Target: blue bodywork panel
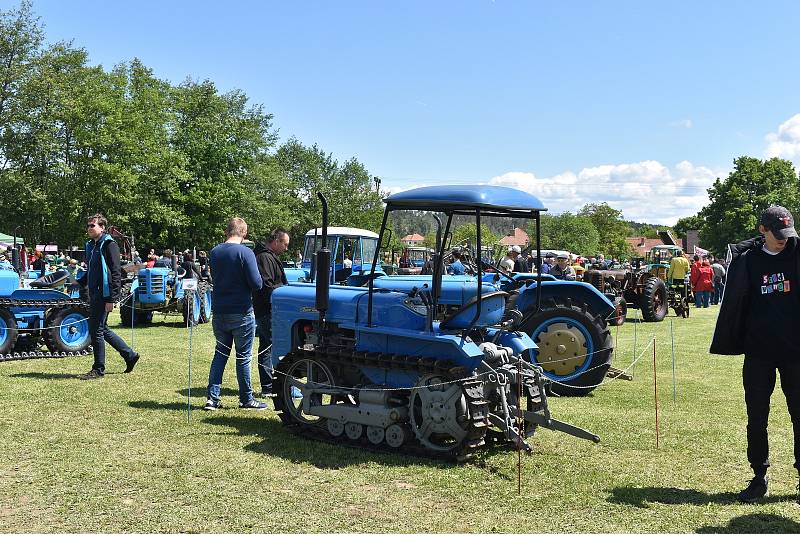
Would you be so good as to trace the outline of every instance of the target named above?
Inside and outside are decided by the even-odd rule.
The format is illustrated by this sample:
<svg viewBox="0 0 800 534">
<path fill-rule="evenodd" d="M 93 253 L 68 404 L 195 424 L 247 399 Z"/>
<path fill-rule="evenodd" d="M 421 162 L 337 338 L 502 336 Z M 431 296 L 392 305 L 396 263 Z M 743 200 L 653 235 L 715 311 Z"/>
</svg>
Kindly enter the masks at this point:
<svg viewBox="0 0 800 534">
<path fill-rule="evenodd" d="M 477 280 L 474 276 L 464 275 L 447 275 L 442 277 L 441 294 L 439 300 L 440 304 L 451 306 L 461 306 L 476 296 L 477 286 Z M 399 275 L 397 276 L 389 276 L 376 279 L 372 285 L 376 288 L 380 288 L 403 292 L 409 294 L 414 287 L 422 290 L 425 285 L 430 290 L 432 275 Z M 483 283 L 482 288 L 483 294 L 498 291 L 500 287 L 492 283 Z"/>
<path fill-rule="evenodd" d="M 12 270 L 0 270 L 0 297 L 7 297 L 19 288 L 20 282 L 19 274 Z"/>
<path fill-rule="evenodd" d="M 571 299 L 576 303 L 586 303 L 590 312 L 594 314 L 599 314 L 606 319 L 616 308 L 610 300 L 593 286 L 587 283 L 557 280 L 553 281 L 542 282 L 542 302 L 550 298 L 556 298 L 560 300 Z M 517 308 L 524 313 L 536 305 L 536 283 L 520 288 L 516 304 Z"/>
<path fill-rule="evenodd" d="M 500 210 L 523 211 L 546 211 L 545 207 L 537 197 L 517 189 L 499 186 L 479 185 L 450 185 L 446 186 L 432 186 L 413 189 L 396 193 L 388 197 L 385 201 L 389 207 L 398 207 L 405 206 L 420 210 L 444 211 L 451 208 L 480 208 L 492 211 Z"/>
</svg>

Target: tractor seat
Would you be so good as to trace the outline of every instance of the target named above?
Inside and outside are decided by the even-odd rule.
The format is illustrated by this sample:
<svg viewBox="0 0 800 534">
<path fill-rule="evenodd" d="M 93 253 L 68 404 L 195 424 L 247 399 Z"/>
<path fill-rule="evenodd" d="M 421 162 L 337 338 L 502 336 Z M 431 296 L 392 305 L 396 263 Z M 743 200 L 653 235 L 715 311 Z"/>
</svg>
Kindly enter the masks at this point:
<svg viewBox="0 0 800 534">
<path fill-rule="evenodd" d="M 69 273 L 66 271 L 57 271 L 38 278 L 30 283 L 30 287 L 39 289 L 60 287 L 64 285 L 69 277 Z"/>
</svg>

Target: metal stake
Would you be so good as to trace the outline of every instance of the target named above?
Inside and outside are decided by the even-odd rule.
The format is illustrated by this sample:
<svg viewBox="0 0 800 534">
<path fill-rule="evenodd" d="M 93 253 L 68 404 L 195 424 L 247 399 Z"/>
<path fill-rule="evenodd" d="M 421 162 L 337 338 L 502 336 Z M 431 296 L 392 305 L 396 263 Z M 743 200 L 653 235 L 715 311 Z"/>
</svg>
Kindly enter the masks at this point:
<svg viewBox="0 0 800 534">
<path fill-rule="evenodd" d="M 659 411 L 658 396 L 657 383 L 656 360 L 656 338 L 654 335 L 653 340 L 653 380 L 654 388 L 655 410 L 655 419 L 656 441 L 656 448 L 659 449 Z"/>
</svg>

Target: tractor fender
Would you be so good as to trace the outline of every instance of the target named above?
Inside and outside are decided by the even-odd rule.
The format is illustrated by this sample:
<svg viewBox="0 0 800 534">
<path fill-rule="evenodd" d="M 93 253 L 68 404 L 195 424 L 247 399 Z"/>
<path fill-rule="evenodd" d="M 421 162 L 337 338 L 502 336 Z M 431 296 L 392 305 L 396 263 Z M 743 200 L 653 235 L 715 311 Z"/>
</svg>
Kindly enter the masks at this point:
<svg viewBox="0 0 800 534">
<path fill-rule="evenodd" d="M 574 304 L 579 305 L 585 303 L 588 309 L 593 315 L 610 316 L 615 310 L 614 304 L 593 286 L 584 282 L 560 281 L 542 281 L 542 303 L 551 298 L 555 298 L 560 301 L 571 299 Z M 522 287 L 516 301 L 517 307 L 524 315 L 536 307 L 536 282 Z"/>
</svg>

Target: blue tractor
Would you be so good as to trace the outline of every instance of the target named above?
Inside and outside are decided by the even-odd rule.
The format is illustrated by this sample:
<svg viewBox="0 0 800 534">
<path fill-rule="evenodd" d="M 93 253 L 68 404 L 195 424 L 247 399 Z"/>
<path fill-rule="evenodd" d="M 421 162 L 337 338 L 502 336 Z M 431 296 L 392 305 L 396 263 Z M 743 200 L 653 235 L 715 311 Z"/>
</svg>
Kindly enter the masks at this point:
<svg viewBox="0 0 800 534">
<path fill-rule="evenodd" d="M 123 287 L 120 309 L 121 321 L 124 326 L 151 324 L 155 312 L 170 314 L 181 314 L 187 327 L 210 321 L 213 289 L 210 283 L 194 278 L 174 261 L 172 268 L 158 267 L 139 269 L 134 278 Z"/>
<path fill-rule="evenodd" d="M 8 264 L 0 264 L 0 360 L 10 360 L 34 358 L 76 356 L 90 353 L 89 314 L 88 303 L 80 298 L 77 292 L 68 293 L 69 272 L 57 271 L 38 278 L 30 283 L 28 288 L 21 287 L 19 274 Z"/>
<path fill-rule="evenodd" d="M 535 284 L 514 285 L 512 296 L 497 283 L 479 277 L 446 277 L 442 260 L 447 238 L 438 238 L 433 261 L 433 275 L 417 279 L 398 277 L 403 287 L 386 287 L 381 284 L 394 277 L 369 277 L 366 286 L 330 284 L 331 257 L 327 242 L 327 205 L 322 195 L 323 223 L 316 259 L 317 280 L 315 284 L 293 283 L 277 289 L 272 296 L 272 316 L 275 407 L 284 425 L 296 434 L 326 441 L 453 460 L 465 460 L 491 442 L 510 444 L 531 451 L 527 439 L 541 426 L 597 442 L 599 436 L 551 417 L 546 388 L 550 381 L 536 359 L 537 344 L 520 326 L 530 321 L 511 300 L 533 300 L 536 315 L 542 313 L 547 301 L 563 290 L 545 290 L 540 280 Z M 378 243 L 385 239 L 388 214 L 395 210 L 423 210 L 443 213 L 448 218 L 444 236 L 448 235 L 453 218 L 461 215 L 475 218 L 480 251 L 481 220 L 486 217 L 532 218 L 538 223 L 543 206 L 537 198 L 510 188 L 488 186 L 424 187 L 395 194 L 388 198 Z M 555 342 L 548 315 L 541 322 L 549 342 Z M 558 340 L 578 352 L 581 338 L 574 334 L 571 340 Z M 555 303 L 554 309 L 574 305 L 565 291 L 563 304 Z M 374 257 L 372 271 L 378 266 Z"/>
</svg>

